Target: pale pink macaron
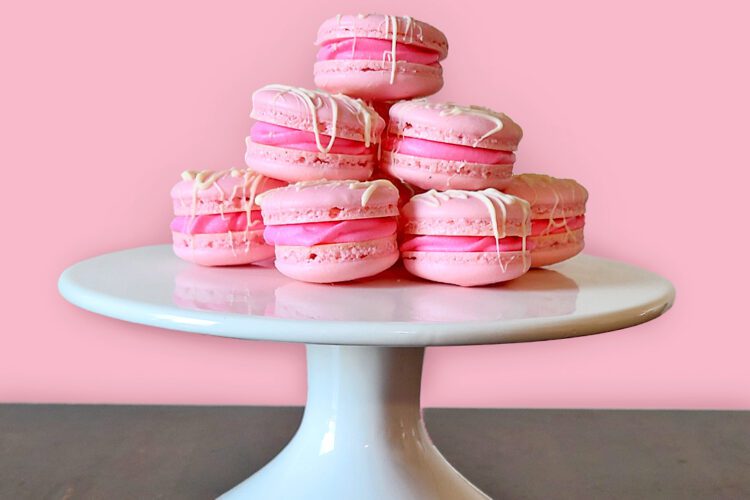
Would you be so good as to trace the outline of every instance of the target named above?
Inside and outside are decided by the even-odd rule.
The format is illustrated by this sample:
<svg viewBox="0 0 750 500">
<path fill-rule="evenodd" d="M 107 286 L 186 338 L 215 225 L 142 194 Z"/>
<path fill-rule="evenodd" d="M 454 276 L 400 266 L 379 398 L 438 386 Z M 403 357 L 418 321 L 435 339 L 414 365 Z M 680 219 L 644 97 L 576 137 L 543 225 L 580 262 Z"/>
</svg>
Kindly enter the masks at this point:
<svg viewBox="0 0 750 500">
<path fill-rule="evenodd" d="M 247 148 L 245 159 L 250 168 L 267 176 L 291 182 L 326 179 L 331 180 L 355 179 L 360 180 L 368 179 L 376 166 L 378 149 L 385 123 L 375 110 L 361 100 L 342 95 L 332 95 L 325 92 L 283 85 L 273 84 L 257 90 L 252 97 L 253 105 L 251 116 L 256 120 L 246 140 Z"/>
<path fill-rule="evenodd" d="M 392 266 L 398 259 L 397 235 L 398 191 L 390 182 L 383 180 L 368 181 L 320 181 L 302 182 L 264 193 L 258 200 L 266 227 L 265 240 L 276 249 L 276 267 L 282 273 L 297 280 L 318 283 L 328 283 L 353 280 L 374 275 Z"/>
<path fill-rule="evenodd" d="M 581 252 L 584 247 L 585 208 L 588 197 L 588 191 L 574 179 L 562 179 L 540 174 L 521 174 L 513 176 L 512 180 L 503 190 L 508 193 L 529 201 L 531 207 L 532 231 L 529 241 L 534 245 L 531 254 L 533 267 L 545 266 L 566 260 Z"/>
<path fill-rule="evenodd" d="M 501 188 L 508 183 L 512 175 L 516 149 L 522 137 L 522 128 L 506 115 L 480 106 L 465 106 L 452 103 L 433 103 L 425 99 L 398 102 L 390 108 L 390 119 L 383 145 L 380 167 L 391 175 L 423 189 L 457 189 L 476 190 L 488 188 Z"/>
<path fill-rule="evenodd" d="M 232 169 L 220 171 L 184 171 L 181 180 L 171 189 L 171 196 L 173 201 L 174 217 L 170 225 L 173 238 L 173 249 L 177 256 L 193 263 L 208 266 L 219 266 L 249 264 L 273 257 L 273 247 L 266 244 L 262 236 L 264 228 L 260 214 L 260 208 L 255 202 L 256 196 L 267 190 L 285 186 L 285 182 L 269 178 L 247 169 Z"/>
<path fill-rule="evenodd" d="M 319 29 L 316 42 L 319 48 L 314 69 L 315 85 L 330 92 L 339 92 L 373 101 L 392 101 L 432 95 L 443 87 L 443 72 L 440 62 L 447 57 L 448 43 L 444 34 L 435 27 L 407 16 L 399 16 L 376 14 L 359 14 L 355 15 L 338 15 L 325 21 Z"/>
<path fill-rule="evenodd" d="M 428 280 L 465 286 L 484 285 L 506 281 L 519 277 L 528 271 L 531 263 L 526 238 L 531 232 L 530 207 L 525 200 L 489 188 L 481 191 L 450 190 L 443 192 L 432 190 L 414 197 L 402 210 L 404 239 L 400 248 L 404 266 L 410 273 Z"/>
</svg>

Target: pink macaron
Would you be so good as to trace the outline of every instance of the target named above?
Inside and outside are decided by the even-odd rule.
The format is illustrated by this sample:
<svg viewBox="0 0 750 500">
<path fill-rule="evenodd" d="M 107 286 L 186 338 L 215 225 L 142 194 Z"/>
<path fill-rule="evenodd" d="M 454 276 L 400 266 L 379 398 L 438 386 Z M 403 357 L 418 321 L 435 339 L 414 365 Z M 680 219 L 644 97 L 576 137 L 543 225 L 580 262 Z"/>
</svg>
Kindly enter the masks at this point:
<svg viewBox="0 0 750 500">
<path fill-rule="evenodd" d="M 331 180 L 355 179 L 364 180 L 370 177 L 376 165 L 378 149 L 385 123 L 375 110 L 361 100 L 342 95 L 332 95 L 325 92 L 276 84 L 263 87 L 252 95 L 253 106 L 251 117 L 256 120 L 246 141 L 247 149 L 245 160 L 250 168 L 267 176 L 291 182 L 326 179 Z"/>
<path fill-rule="evenodd" d="M 400 102 L 391 107 L 387 135 L 384 139 L 380 168 L 394 176 L 420 188 L 441 190 L 454 189 L 476 190 L 490 188 L 500 189 L 508 183 L 512 175 L 516 149 L 522 137 L 522 129 L 506 115 L 483 107 L 475 106 L 464 106 L 451 103 L 433 103 L 423 99 Z"/>
<path fill-rule="evenodd" d="M 174 252 L 182 259 L 205 266 L 219 266 L 249 264 L 273 257 L 273 247 L 266 244 L 263 238 L 263 225 L 259 207 L 255 202 L 255 197 L 266 190 L 285 186 L 285 182 L 269 178 L 247 169 L 232 169 L 221 171 L 184 171 L 180 181 L 171 190 L 174 212 L 174 217 L 170 225 L 172 231 Z"/>
<path fill-rule="evenodd" d="M 585 208 L 589 193 L 582 185 L 572 179 L 562 179 L 540 174 L 521 174 L 513 176 L 512 180 L 503 190 L 507 193 L 527 200 L 531 206 L 532 232 L 529 240 L 533 246 L 531 252 L 532 266 L 536 267 L 550 265 L 570 258 L 581 252 L 584 247 Z"/>
<path fill-rule="evenodd" d="M 353 280 L 374 275 L 390 267 L 398 260 L 397 233 L 398 200 L 399 192 L 393 184 L 385 180 L 361 181 L 346 181 L 319 181 L 301 182 L 267 192 L 258 198 L 266 228 L 264 234 L 267 244 L 275 245 L 276 267 L 280 272 L 296 280 L 318 283 L 328 283 Z"/>
<path fill-rule="evenodd" d="M 330 92 L 339 92 L 373 101 L 392 101 L 432 95 L 443 87 L 443 76 L 440 61 L 446 58 L 448 51 L 448 43 L 444 34 L 433 26 L 410 17 L 375 14 L 360 14 L 356 15 L 339 15 L 324 22 L 319 29 L 316 42 L 319 48 L 314 69 L 315 85 Z"/>
<path fill-rule="evenodd" d="M 443 192 L 433 190 L 414 196 L 402 210 L 404 239 L 400 248 L 404 266 L 410 273 L 428 280 L 465 286 L 487 285 L 517 278 L 528 271 L 531 263 L 526 238 L 531 232 L 530 210 L 529 203 L 522 199 L 489 188 L 481 191 L 450 190 Z"/>
</svg>

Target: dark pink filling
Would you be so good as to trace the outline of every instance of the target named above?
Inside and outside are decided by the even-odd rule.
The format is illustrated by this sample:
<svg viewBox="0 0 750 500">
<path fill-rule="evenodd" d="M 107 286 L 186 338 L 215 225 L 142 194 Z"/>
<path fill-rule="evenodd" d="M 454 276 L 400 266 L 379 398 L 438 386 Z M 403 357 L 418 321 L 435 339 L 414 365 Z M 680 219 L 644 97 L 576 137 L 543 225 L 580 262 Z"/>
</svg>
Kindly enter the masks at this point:
<svg viewBox="0 0 750 500">
<path fill-rule="evenodd" d="M 417 235 L 410 237 L 401 244 L 400 249 L 402 251 L 464 252 L 495 252 L 498 248 L 498 243 L 501 252 L 521 251 L 523 248 L 523 239 L 520 237 L 506 237 L 498 240 L 497 243 L 493 236 L 457 236 L 435 235 Z M 530 242 L 527 241 L 526 250 L 530 249 Z"/>
<path fill-rule="evenodd" d="M 235 212 L 222 215 L 218 214 L 187 216 L 175 216 L 170 224 L 171 231 L 187 234 L 208 234 L 225 233 L 229 231 L 236 232 L 243 231 L 248 228 L 246 212 Z M 253 210 L 251 213 L 251 225 L 250 229 L 255 230 L 263 229 L 262 218 L 259 210 Z"/>
<path fill-rule="evenodd" d="M 290 128 L 265 122 L 257 121 L 251 128 L 250 135 L 252 142 L 265 145 L 315 152 L 319 151 L 313 132 Z M 329 153 L 335 154 L 358 155 L 373 155 L 376 151 L 376 146 L 366 147 L 364 142 L 337 137 Z M 324 148 L 328 146 L 330 139 L 329 135 L 319 134 L 320 145 Z"/>
<path fill-rule="evenodd" d="M 544 234 L 556 234 L 579 229 L 585 226 L 585 216 L 583 215 L 571 217 L 566 219 L 562 218 L 553 219 L 552 223 L 550 223 L 549 219 L 538 219 L 532 220 L 532 236 L 538 236 Z"/>
<path fill-rule="evenodd" d="M 267 243 L 273 245 L 310 246 L 322 244 L 359 242 L 388 237 L 396 233 L 397 225 L 395 217 L 349 220 L 293 224 L 266 226 L 264 233 L 264 237 Z"/>
<path fill-rule="evenodd" d="M 320 46 L 317 55 L 317 61 L 334 60 L 390 60 L 392 49 L 392 40 L 364 38 L 348 38 L 344 39 L 327 41 Z M 396 60 L 425 65 L 439 65 L 440 56 L 438 52 L 414 45 L 396 42 Z"/>
<path fill-rule="evenodd" d="M 501 151 L 482 148 L 476 148 L 469 146 L 452 144 L 410 137 L 395 136 L 390 134 L 385 139 L 384 146 L 386 150 L 412 156 L 477 163 L 495 165 L 512 165 L 515 160 L 515 153 L 508 151 Z"/>
</svg>

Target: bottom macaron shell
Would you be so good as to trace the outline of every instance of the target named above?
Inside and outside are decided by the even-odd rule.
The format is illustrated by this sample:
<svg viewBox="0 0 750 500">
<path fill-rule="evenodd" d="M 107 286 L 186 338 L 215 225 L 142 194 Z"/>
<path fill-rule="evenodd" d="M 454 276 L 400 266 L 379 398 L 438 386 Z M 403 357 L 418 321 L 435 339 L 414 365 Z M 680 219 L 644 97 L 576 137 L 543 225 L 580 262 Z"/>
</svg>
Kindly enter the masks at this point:
<svg viewBox="0 0 750 500">
<path fill-rule="evenodd" d="M 384 151 L 382 163 L 380 168 L 390 175 L 408 183 L 423 189 L 432 189 L 445 190 L 449 189 L 478 190 L 489 188 L 501 189 L 510 182 L 514 165 L 494 165 L 473 163 L 460 161 L 420 157 Z"/>
<path fill-rule="evenodd" d="M 404 266 L 408 271 L 416 276 L 433 281 L 464 286 L 475 286 L 486 285 L 511 280 L 525 274 L 529 269 L 531 260 L 528 252 L 501 252 L 498 259 L 498 254 L 494 252 L 432 252 L 408 251 L 401 254 Z"/>
<path fill-rule="evenodd" d="M 584 247 L 583 229 L 573 230 L 573 231 L 541 236 L 532 236 L 528 238 L 533 247 L 531 254 L 531 267 L 538 267 L 550 265 L 561 262 L 573 257 L 582 251 Z"/>
<path fill-rule="evenodd" d="M 177 256 L 187 261 L 204 266 L 220 266 L 243 265 L 265 260 L 274 257 L 274 248 L 266 244 L 263 238 L 263 229 L 259 230 L 245 231 L 231 233 L 199 234 L 188 234 L 173 232 L 173 250 Z"/>
<path fill-rule="evenodd" d="M 330 180 L 365 180 L 369 178 L 375 168 L 376 162 L 374 155 L 351 155 L 313 152 L 258 144 L 251 142 L 248 138 L 245 159 L 246 164 L 255 171 L 270 177 L 290 182 L 304 181 L 325 179 Z"/>
<path fill-rule="evenodd" d="M 327 60 L 316 62 L 314 66 L 314 79 L 316 86 L 332 93 L 342 93 L 367 100 L 384 101 L 391 101 L 431 95 L 439 91 L 443 85 L 442 67 L 432 66 L 402 61 L 397 61 L 395 78 L 391 84 L 391 63 L 380 60 Z"/>
<path fill-rule="evenodd" d="M 277 245 L 275 265 L 280 272 L 291 278 L 302 281 L 317 283 L 329 283 L 354 280 L 375 275 L 389 268 L 397 262 L 399 256 L 395 235 L 389 237 L 361 242 L 324 244 L 310 247 Z"/>
</svg>

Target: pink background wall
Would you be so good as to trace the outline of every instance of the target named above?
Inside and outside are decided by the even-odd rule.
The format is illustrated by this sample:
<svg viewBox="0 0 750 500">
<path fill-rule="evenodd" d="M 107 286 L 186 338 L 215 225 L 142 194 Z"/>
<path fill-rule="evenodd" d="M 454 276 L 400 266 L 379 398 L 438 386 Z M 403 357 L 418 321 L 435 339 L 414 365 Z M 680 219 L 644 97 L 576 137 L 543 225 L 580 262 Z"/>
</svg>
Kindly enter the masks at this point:
<svg viewBox="0 0 750 500">
<path fill-rule="evenodd" d="M 304 352 L 302 346 L 206 338 L 131 325 L 85 313 L 64 302 L 56 292 L 56 278 L 69 263 L 104 252 L 168 240 L 169 188 L 183 170 L 241 165 L 252 90 L 271 81 L 312 86 L 313 39 L 319 21 L 340 12 L 379 11 L 414 15 L 443 29 L 451 43 L 441 98 L 476 103 L 505 111 L 525 128 L 517 171 L 541 170 L 581 180 L 592 192 L 588 218 L 588 253 L 621 259 L 661 273 L 676 283 L 678 303 L 665 317 L 625 332 L 572 340 L 524 345 L 431 349 L 427 355 L 424 404 L 460 406 L 750 408 L 747 243 L 749 101 L 747 11 L 742 2 L 631 1 L 618 6 L 602 1 L 534 2 L 486 2 L 483 9 L 465 10 L 477 2 L 377 1 L 352 6 L 350 1 L 286 2 L 181 2 L 18 2 L 0 15 L 2 160 L 5 233 L 0 257 L 3 322 L 0 349 L 0 400 L 38 402 L 297 404 L 304 401 Z"/>
</svg>

